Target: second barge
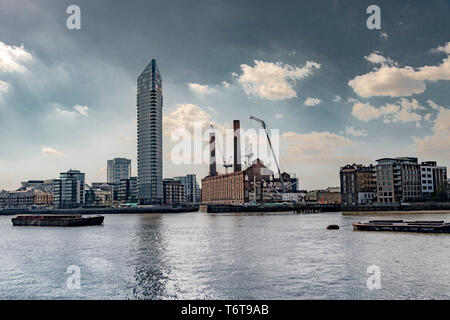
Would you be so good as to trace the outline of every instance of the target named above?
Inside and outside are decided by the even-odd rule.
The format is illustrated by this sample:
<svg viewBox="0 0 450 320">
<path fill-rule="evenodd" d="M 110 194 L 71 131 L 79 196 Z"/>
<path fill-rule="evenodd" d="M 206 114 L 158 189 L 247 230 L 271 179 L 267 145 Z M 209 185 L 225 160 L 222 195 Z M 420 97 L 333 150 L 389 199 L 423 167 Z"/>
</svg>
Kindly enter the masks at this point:
<svg viewBox="0 0 450 320">
<path fill-rule="evenodd" d="M 450 233 L 450 223 L 446 223 L 443 221 L 414 221 L 392 220 L 372 220 L 367 223 L 363 223 L 359 222 L 352 224 L 354 230 L 363 231 L 384 231 L 407 232 L 435 233 Z"/>
</svg>

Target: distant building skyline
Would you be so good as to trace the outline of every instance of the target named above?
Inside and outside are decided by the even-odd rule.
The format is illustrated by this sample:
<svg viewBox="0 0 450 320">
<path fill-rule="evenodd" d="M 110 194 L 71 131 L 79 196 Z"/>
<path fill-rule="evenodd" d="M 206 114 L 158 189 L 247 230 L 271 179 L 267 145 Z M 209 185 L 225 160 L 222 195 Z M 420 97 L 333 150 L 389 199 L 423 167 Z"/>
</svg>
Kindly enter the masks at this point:
<svg viewBox="0 0 450 320">
<path fill-rule="evenodd" d="M 436 161 L 425 161 L 419 162 L 417 157 L 387 157 L 376 160 L 376 165 L 364 166 L 360 164 L 347 165 L 340 168 L 340 175 L 342 202 L 345 205 L 368 204 L 390 205 L 405 202 L 410 202 L 436 200 L 443 200 L 449 196 L 445 194 L 449 188 L 447 172 L 447 167 L 443 166 L 438 166 Z"/>
</svg>

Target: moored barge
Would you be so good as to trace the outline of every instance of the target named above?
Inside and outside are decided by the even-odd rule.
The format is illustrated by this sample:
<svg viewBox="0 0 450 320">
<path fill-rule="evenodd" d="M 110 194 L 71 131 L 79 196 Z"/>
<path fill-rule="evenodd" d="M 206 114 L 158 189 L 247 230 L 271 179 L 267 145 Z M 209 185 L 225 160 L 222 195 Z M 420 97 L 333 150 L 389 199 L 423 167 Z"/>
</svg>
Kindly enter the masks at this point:
<svg viewBox="0 0 450 320">
<path fill-rule="evenodd" d="M 98 225 L 102 225 L 104 220 L 104 216 L 94 216 L 84 217 L 80 215 L 20 215 L 12 219 L 13 226 L 42 226 L 65 227 L 91 226 Z"/>
<path fill-rule="evenodd" d="M 414 221 L 392 220 L 372 220 L 367 223 L 357 222 L 352 224 L 354 230 L 363 231 L 383 231 L 406 232 L 436 233 L 450 233 L 450 223 L 446 223 L 443 221 Z"/>
</svg>

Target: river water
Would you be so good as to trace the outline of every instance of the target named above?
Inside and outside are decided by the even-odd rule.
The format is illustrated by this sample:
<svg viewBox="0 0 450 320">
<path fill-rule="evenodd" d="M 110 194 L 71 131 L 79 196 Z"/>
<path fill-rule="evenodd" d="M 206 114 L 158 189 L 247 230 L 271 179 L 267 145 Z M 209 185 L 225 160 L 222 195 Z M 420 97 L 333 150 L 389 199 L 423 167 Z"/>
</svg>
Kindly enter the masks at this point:
<svg viewBox="0 0 450 320">
<path fill-rule="evenodd" d="M 450 299 L 450 234 L 426 234 L 353 231 L 350 223 L 378 218 L 382 216 L 344 216 L 339 213 L 328 213 L 297 215 L 290 213 L 254 214 L 210 214 L 196 213 L 149 215 L 106 215 L 103 226 L 72 228 L 34 227 L 13 227 L 9 216 L 0 216 L 0 299 Z M 373 265 L 379 268 L 380 289 L 369 289 L 367 268 Z M 436 219 L 450 221 L 450 214 L 402 215 L 402 219 Z M 67 273 L 67 269 L 79 271 L 79 289 L 73 279 L 78 274 Z M 325 230 L 328 224 L 339 224 L 341 230 Z M 399 219 L 399 216 L 384 216 L 383 218 Z"/>
</svg>

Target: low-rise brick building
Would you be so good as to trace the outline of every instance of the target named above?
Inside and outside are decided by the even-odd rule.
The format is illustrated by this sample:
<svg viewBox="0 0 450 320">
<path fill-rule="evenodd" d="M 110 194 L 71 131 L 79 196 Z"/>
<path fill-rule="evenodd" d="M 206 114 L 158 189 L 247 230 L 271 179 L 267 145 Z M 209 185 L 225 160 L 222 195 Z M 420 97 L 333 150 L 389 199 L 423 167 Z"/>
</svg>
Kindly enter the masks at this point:
<svg viewBox="0 0 450 320">
<path fill-rule="evenodd" d="M 27 188 L 26 190 L 8 191 L 3 190 L 0 194 L 0 207 L 9 208 L 27 208 L 35 206 L 53 206 L 53 195 L 44 191 L 32 188 Z"/>
<path fill-rule="evenodd" d="M 376 197 L 376 171 L 374 165 L 365 166 L 358 164 L 354 164 L 350 165 L 347 165 L 341 168 L 340 173 L 341 195 L 342 202 L 344 205 L 367 204 L 372 203 Z"/>
<path fill-rule="evenodd" d="M 201 190 L 203 203 L 232 204 L 240 204 L 261 199 L 264 187 L 264 182 L 269 183 L 274 172 L 267 168 L 260 159 L 256 159 L 250 167 L 245 170 L 220 175 L 208 176 L 202 179 L 202 188 Z"/>
<path fill-rule="evenodd" d="M 173 205 L 178 204 L 185 203 L 185 191 L 183 183 L 178 180 L 172 179 L 166 178 L 168 179 L 163 179 L 163 203 L 166 205 Z"/>
</svg>

